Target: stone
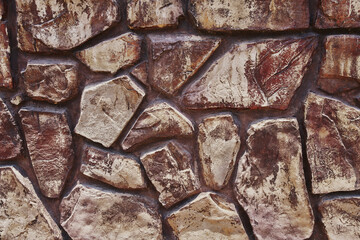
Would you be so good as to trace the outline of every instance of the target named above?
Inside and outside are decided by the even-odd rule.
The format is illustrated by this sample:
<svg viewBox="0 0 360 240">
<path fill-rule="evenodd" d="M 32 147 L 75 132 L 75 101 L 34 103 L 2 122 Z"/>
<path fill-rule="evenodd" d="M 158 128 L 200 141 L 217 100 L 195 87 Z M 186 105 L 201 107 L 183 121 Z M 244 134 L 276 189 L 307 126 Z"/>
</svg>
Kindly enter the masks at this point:
<svg viewBox="0 0 360 240">
<path fill-rule="evenodd" d="M 311 171 L 312 179 L 312 192 L 315 194 L 320 194 L 338 191 L 352 191 L 360 188 L 360 183 L 359 179 L 360 173 L 360 144 L 358 140 L 360 136 L 360 110 L 349 106 L 337 100 L 310 93 L 306 99 L 305 108 L 305 124 L 307 135 L 307 155 Z"/>
<path fill-rule="evenodd" d="M 193 171 L 191 166 L 192 158 L 190 154 L 177 143 L 172 141 L 159 148 L 146 152 L 141 155 L 140 159 L 145 169 L 147 175 L 157 191 L 160 193 L 159 198 L 159 202 L 166 208 L 168 208 L 182 200 L 198 192 L 200 187 L 199 182 Z"/>
<path fill-rule="evenodd" d="M 133 33 L 126 33 L 117 37 L 107 40 L 101 42 L 93 46 L 80 51 L 76 53 L 76 57 L 93 71 L 98 72 L 109 72 L 113 74 L 117 72 L 119 69 L 127 67 L 132 65 L 138 61 L 140 57 L 141 45 L 141 40 L 139 36 Z"/>
<path fill-rule="evenodd" d="M 10 100 L 10 102 L 14 105 L 19 106 L 23 101 L 24 103 L 24 95 L 21 93 L 14 95 Z"/>
<path fill-rule="evenodd" d="M 149 55 L 149 82 L 154 88 L 167 95 L 174 95 L 197 71 L 207 60 L 220 44 L 220 39 L 186 34 L 172 34 L 170 35 L 159 34 L 155 35 L 149 35 L 147 39 L 147 43 Z"/>
<path fill-rule="evenodd" d="M 0 171 L 0 239 L 27 239 L 50 240 L 62 240 L 61 231 L 46 209 L 37 195 L 31 183 L 28 178 L 23 176 L 18 170 L 11 166 L 1 166 Z"/>
<path fill-rule="evenodd" d="M 130 72 L 133 77 L 134 75 L 134 77 L 145 85 L 148 86 L 148 62 L 146 61 L 144 61 L 134 67 Z"/>
<path fill-rule="evenodd" d="M 147 204 L 145 199 L 138 197 L 134 195 L 104 191 L 78 184 L 62 201 L 59 208 L 61 216 L 60 222 L 65 230 L 73 240 L 84 239 L 116 239 L 120 240 L 131 239 L 149 239 L 162 240 L 162 229 L 161 216 L 157 213 L 156 209 L 149 204 Z"/>
<path fill-rule="evenodd" d="M 298 123 L 295 118 L 274 119 L 265 120 L 252 124 L 248 131 L 247 145 L 247 149 L 243 156 L 241 157 L 235 182 L 235 190 L 236 198 L 247 213 L 257 239 L 286 239 L 290 240 L 301 239 L 307 239 L 312 235 L 314 223 L 314 218 L 308 195 L 306 188 L 303 168 L 302 149 Z"/>
<path fill-rule="evenodd" d="M 308 0 L 289 1 L 269 0 L 239 0 L 235 1 L 231 0 L 204 0 L 200 1 L 194 0 L 190 0 L 189 3 L 188 11 L 194 22 L 197 28 L 210 31 L 233 31 L 244 30 L 267 31 L 280 31 L 287 30 L 304 29 L 309 27 L 309 4 Z"/>
<path fill-rule="evenodd" d="M 205 118 L 199 125 L 199 131 L 197 140 L 199 151 L 199 155 L 202 167 L 203 175 L 206 185 L 216 190 L 219 190 L 227 185 L 231 176 L 236 160 L 237 155 L 239 151 L 241 141 L 238 133 L 238 129 L 234 122 L 233 117 L 229 114 L 223 114 Z"/>
<path fill-rule="evenodd" d="M 90 146 L 86 146 L 83 153 L 81 169 L 80 170 L 83 174 L 87 176 L 101 181 L 121 189 L 140 189 L 146 187 L 146 183 L 144 179 L 144 175 L 141 169 L 140 165 L 136 160 L 126 156 L 109 152 Z"/>
<path fill-rule="evenodd" d="M 0 87 L 11 89 L 14 87 L 11 73 L 10 62 L 10 49 L 8 35 L 7 27 L 5 22 L 0 22 Z"/>
<path fill-rule="evenodd" d="M 74 156 L 74 152 L 72 146 L 72 135 L 69 127 L 65 110 L 61 110 L 61 109 L 54 111 L 31 108 L 32 109 L 23 108 L 18 112 L 21 119 L 22 127 L 25 136 L 27 147 L 32 165 L 41 191 L 43 195 L 49 198 L 58 198 L 60 195 L 64 186 L 67 176 L 72 166 Z"/>
<path fill-rule="evenodd" d="M 147 141 L 153 141 L 157 139 L 165 138 L 178 137 L 188 137 L 193 135 L 194 129 L 192 122 L 189 119 L 176 109 L 167 103 L 165 102 L 158 102 L 146 108 L 141 114 L 129 131 L 123 140 L 121 145 L 124 150 L 128 150 L 134 146 Z"/>
<path fill-rule="evenodd" d="M 312 55 L 317 45 L 317 37 L 307 37 L 298 39 L 268 40 L 249 43 L 243 43 L 235 44 L 233 48 L 216 61 L 204 74 L 201 78 L 192 83 L 189 87 L 184 90 L 182 102 L 187 108 L 196 109 L 229 108 L 232 109 L 252 109 L 267 108 L 285 110 L 288 106 L 296 90 L 301 84 L 302 80 L 311 61 Z"/>
<path fill-rule="evenodd" d="M 16 0 L 18 37 L 18 46 L 22 51 L 35 52 L 43 52 L 50 51 L 50 49 L 67 50 L 71 49 L 80 45 L 89 39 L 107 29 L 119 20 L 119 7 L 116 0 L 103 1 L 93 0 L 84 1 L 55 0 Z"/>
<path fill-rule="evenodd" d="M 111 80 L 85 87 L 81 100 L 81 111 L 79 120 L 75 128 L 75 132 L 95 142 L 101 143 L 104 147 L 110 147 L 119 136 L 122 131 L 137 109 L 145 95 L 145 92 L 126 75 L 123 75 Z"/>
<path fill-rule="evenodd" d="M 55 104 L 61 103 L 70 100 L 78 94 L 79 81 L 78 74 L 78 66 L 76 62 L 68 60 L 43 59 L 41 60 L 29 60 L 25 70 L 21 72 L 21 77 L 24 82 L 26 94 L 30 97 L 36 100 L 45 101 Z"/>
<path fill-rule="evenodd" d="M 3 19 L 5 14 L 5 10 L 4 1 L 2 0 L 0 0 L 0 20 L 2 20 Z"/>
<path fill-rule="evenodd" d="M 319 205 L 319 210 L 322 216 L 322 221 L 325 227 L 328 240 L 351 239 L 360 239 L 360 223 L 359 219 L 360 205 L 360 197 L 337 197 L 333 199 L 326 199 L 321 201 Z"/>
<path fill-rule="evenodd" d="M 130 29 L 155 29 L 172 27 L 176 27 L 178 24 L 178 20 L 180 16 L 184 15 L 181 0 L 127 0 L 127 19 L 128 25 Z"/>
<path fill-rule="evenodd" d="M 166 220 L 174 231 L 174 233 L 179 240 L 216 240 L 220 239 L 235 240 L 245 240 L 249 239 L 245 231 L 240 218 L 233 203 L 231 203 L 219 195 L 211 192 L 202 192 L 195 199 L 170 214 Z"/>
</svg>

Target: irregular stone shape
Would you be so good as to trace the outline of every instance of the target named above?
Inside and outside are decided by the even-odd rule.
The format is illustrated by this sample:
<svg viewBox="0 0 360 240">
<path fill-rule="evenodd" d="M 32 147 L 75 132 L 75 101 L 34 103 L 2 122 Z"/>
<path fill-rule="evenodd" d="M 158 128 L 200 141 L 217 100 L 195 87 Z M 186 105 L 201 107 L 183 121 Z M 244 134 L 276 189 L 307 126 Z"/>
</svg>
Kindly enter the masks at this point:
<svg viewBox="0 0 360 240">
<path fill-rule="evenodd" d="M 360 183 L 359 179 L 360 173 L 360 144 L 358 140 L 360 136 L 360 110 L 346 105 L 339 101 L 310 93 L 305 104 L 305 123 L 307 134 L 307 154 L 312 176 L 312 192 L 316 194 L 327 193 L 337 191 L 350 191 L 360 189 Z"/>
<path fill-rule="evenodd" d="M 143 83 L 143 84 L 148 85 L 148 65 L 147 61 L 143 61 L 145 62 L 142 62 L 133 68 L 131 72 L 130 73 L 137 79 Z"/>
<path fill-rule="evenodd" d="M 28 96 L 36 100 L 47 101 L 56 104 L 69 100 L 77 95 L 79 83 L 78 74 L 78 67 L 76 62 L 65 60 L 60 60 L 45 59 L 41 60 L 31 60 L 27 63 L 27 67 L 21 74 L 23 80 L 25 84 L 25 90 Z"/>
<path fill-rule="evenodd" d="M 134 29 L 152 29 L 157 28 L 176 27 L 178 24 L 178 18 L 183 15 L 183 10 L 181 0 L 127 0 L 127 19 L 129 28 Z"/>
<path fill-rule="evenodd" d="M 40 190 L 46 197 L 53 198 L 58 198 L 64 186 L 69 170 L 71 169 L 74 156 L 72 145 L 72 136 L 68 124 L 65 110 L 51 111 L 44 111 L 40 109 L 30 109 L 22 108 L 19 113 L 32 165 L 39 184 Z"/>
<path fill-rule="evenodd" d="M 167 208 L 184 199 L 198 192 L 200 186 L 198 180 L 191 167 L 191 155 L 178 144 L 174 142 L 169 142 L 164 146 L 154 150 L 142 154 L 140 158 L 147 175 L 154 186 L 159 193 L 159 200 L 162 205 Z"/>
<path fill-rule="evenodd" d="M 86 187 L 82 185 L 77 185 L 68 196 L 65 197 L 60 204 L 61 224 L 73 240 L 84 239 L 117 239 L 121 240 L 130 239 L 147 239 L 162 240 L 162 227 L 161 218 L 157 211 L 145 203 L 145 199 L 133 195 L 102 191 L 92 188 Z"/>
<path fill-rule="evenodd" d="M 24 100 L 24 96 L 21 92 L 20 94 L 17 94 L 13 96 L 10 100 L 10 101 L 12 104 L 17 106 L 21 104 Z"/>
<path fill-rule="evenodd" d="M 13 88 L 13 82 L 11 74 L 10 61 L 10 49 L 8 36 L 7 27 L 5 22 L 0 22 L 0 87 L 11 89 Z"/>
<path fill-rule="evenodd" d="M 14 167 L 8 166 L 2 166 L 0 170 L 0 239 L 24 239 L 53 240 L 58 240 L 63 239 L 61 235 L 61 231 L 49 214 L 38 197 L 29 179 L 20 174 Z"/>
<path fill-rule="evenodd" d="M 114 79 L 94 85 L 86 87 L 83 92 L 81 100 L 81 115 L 75 128 L 75 132 L 95 142 L 101 143 L 104 147 L 110 147 L 120 134 L 123 129 L 131 118 L 145 96 L 145 92 L 126 75 L 123 75 Z"/>
<path fill-rule="evenodd" d="M 240 160 L 235 185 L 235 190 L 237 199 L 247 213 L 257 239 L 286 239 L 290 240 L 301 239 L 306 239 L 310 237 L 312 233 L 314 224 L 314 219 L 306 188 L 303 170 L 302 155 L 302 150 L 298 124 L 295 118 L 287 118 L 283 119 L 276 119 L 266 120 L 253 124 L 248 131 L 247 150 Z"/>
<path fill-rule="evenodd" d="M 311 61 L 311 57 L 317 45 L 317 37 L 308 37 L 300 39 L 269 40 L 251 43 L 241 43 L 236 45 L 228 52 L 215 62 L 203 76 L 192 84 L 185 91 L 183 99 L 183 104 L 187 107 L 193 109 L 228 108 L 243 109 L 271 108 L 283 110 L 287 108 L 296 90 L 300 85 L 308 66 Z"/>
<path fill-rule="evenodd" d="M 161 102 L 153 105 L 145 109 L 141 114 L 134 124 L 125 137 L 122 142 L 122 148 L 126 150 L 140 143 L 144 142 L 148 140 L 152 141 L 152 140 L 160 138 L 165 138 L 186 136 L 190 136 L 193 134 L 194 130 L 193 126 L 190 120 L 177 110 L 165 102 Z"/>
<path fill-rule="evenodd" d="M 216 190 L 219 190 L 227 184 L 232 174 L 238 152 L 240 148 L 240 138 L 238 134 L 238 129 L 234 122 L 233 117 L 229 114 L 223 114 L 205 118 L 199 126 L 198 140 L 199 152 L 199 156 L 201 161 L 204 179 L 206 184 Z"/>
<path fill-rule="evenodd" d="M 176 237 L 180 240 L 216 240 L 220 239 L 235 240 L 245 240 L 249 239 L 245 231 L 234 204 L 229 202 L 218 195 L 210 192 L 202 192 L 194 200 L 169 215 L 166 220 L 174 231 Z"/>
<path fill-rule="evenodd" d="M 309 5 L 308 0 L 289 1 L 273 0 L 204 0 L 200 1 L 194 0 L 189 0 L 189 13 L 193 18 L 197 27 L 201 29 L 212 31 L 225 31 L 248 30 L 253 30 L 280 31 L 292 29 L 304 29 L 309 27 Z"/>
<path fill-rule="evenodd" d="M 217 48 L 220 43 L 219 39 L 186 34 L 168 35 L 157 34 L 148 36 L 149 60 L 149 83 L 155 88 L 167 95 L 174 95 L 196 72 L 206 61 Z"/>
<path fill-rule="evenodd" d="M 340 197 L 338 198 L 330 199 L 321 201 L 319 205 L 319 209 L 321 213 L 322 217 L 322 221 L 325 227 L 328 239 L 330 240 L 349 239 L 360 239 L 360 223 L 359 219 L 360 205 L 360 197 Z"/>
<path fill-rule="evenodd" d="M 97 179 L 118 188 L 130 189 L 134 189 L 145 188 L 146 186 L 143 173 L 140 164 L 135 160 L 131 158 L 118 154 L 116 154 L 101 150 L 93 147 L 87 146 L 84 151 L 82 159 L 82 163 L 80 171 L 85 175 L 89 177 Z"/>
<path fill-rule="evenodd" d="M 100 72 L 107 72 L 116 73 L 120 69 L 132 65 L 138 61 L 140 57 L 141 45 L 141 40 L 136 34 L 132 33 L 126 33 L 117 37 L 101 42 L 94 46 L 85 49 L 76 53 L 76 57 L 85 64 L 93 71 Z"/>
<path fill-rule="evenodd" d="M 68 50 L 80 45 L 92 37 L 107 29 L 118 20 L 119 9 L 116 0 L 102 1 L 95 0 L 81 1 L 77 0 L 73 1 L 67 0 L 35 0 L 16 0 L 18 32 L 18 45 L 20 49 L 24 51 L 37 52 L 49 51 L 49 48 L 64 50 Z"/>
</svg>

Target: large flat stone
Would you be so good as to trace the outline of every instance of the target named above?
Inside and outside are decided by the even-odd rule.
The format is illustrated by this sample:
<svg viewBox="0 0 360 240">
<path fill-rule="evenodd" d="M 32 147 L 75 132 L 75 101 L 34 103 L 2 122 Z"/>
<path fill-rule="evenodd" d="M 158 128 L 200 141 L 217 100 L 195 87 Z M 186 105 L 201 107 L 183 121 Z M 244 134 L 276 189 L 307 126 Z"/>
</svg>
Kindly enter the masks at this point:
<svg viewBox="0 0 360 240">
<path fill-rule="evenodd" d="M 10 62 L 10 49 L 8 35 L 7 26 L 5 22 L 0 22 L 0 87 L 11 89 L 15 86 L 13 86 L 13 81 L 11 73 Z"/>
</svg>

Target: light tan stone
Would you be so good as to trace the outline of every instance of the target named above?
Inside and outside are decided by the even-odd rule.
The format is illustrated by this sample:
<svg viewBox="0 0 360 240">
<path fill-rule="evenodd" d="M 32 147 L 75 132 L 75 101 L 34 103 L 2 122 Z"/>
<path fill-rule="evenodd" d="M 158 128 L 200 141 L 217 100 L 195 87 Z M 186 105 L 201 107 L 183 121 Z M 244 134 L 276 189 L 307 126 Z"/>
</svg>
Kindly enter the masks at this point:
<svg viewBox="0 0 360 240">
<path fill-rule="evenodd" d="M 15 86 L 13 86 L 13 81 L 11 73 L 10 62 L 10 49 L 8 35 L 7 26 L 5 22 L 0 22 L 0 87 L 11 89 Z"/>
</svg>

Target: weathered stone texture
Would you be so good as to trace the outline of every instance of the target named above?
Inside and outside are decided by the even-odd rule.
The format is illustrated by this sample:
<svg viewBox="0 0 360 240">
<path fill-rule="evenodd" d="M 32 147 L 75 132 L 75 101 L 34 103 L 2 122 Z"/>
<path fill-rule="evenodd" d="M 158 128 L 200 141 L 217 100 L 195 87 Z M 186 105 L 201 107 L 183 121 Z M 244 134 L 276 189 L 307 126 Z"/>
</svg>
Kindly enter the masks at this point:
<svg viewBox="0 0 360 240">
<path fill-rule="evenodd" d="M 295 118 L 285 118 L 283 119 L 276 119 L 266 120 L 253 124 L 248 131 L 247 150 L 240 160 L 235 185 L 236 197 L 249 216 L 252 227 L 256 236 L 259 240 L 264 239 L 305 239 L 310 237 L 313 231 L 314 219 L 306 188 L 303 170 L 301 143 L 298 124 Z"/>
<path fill-rule="evenodd" d="M 148 62 L 146 61 L 144 61 L 134 67 L 130 72 L 132 76 L 133 76 L 141 82 L 146 85 L 148 85 Z"/>
<path fill-rule="evenodd" d="M 11 89 L 13 88 L 13 80 L 11 75 L 10 60 L 10 49 L 8 35 L 7 26 L 5 22 L 0 22 L 0 87 Z"/>
</svg>

